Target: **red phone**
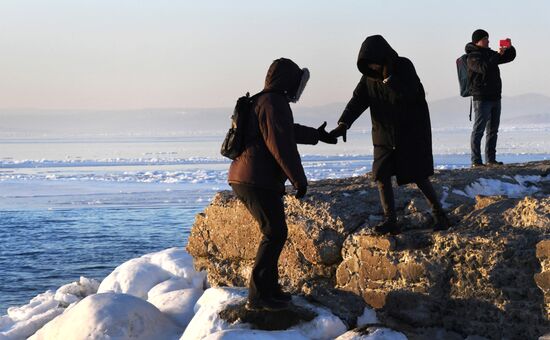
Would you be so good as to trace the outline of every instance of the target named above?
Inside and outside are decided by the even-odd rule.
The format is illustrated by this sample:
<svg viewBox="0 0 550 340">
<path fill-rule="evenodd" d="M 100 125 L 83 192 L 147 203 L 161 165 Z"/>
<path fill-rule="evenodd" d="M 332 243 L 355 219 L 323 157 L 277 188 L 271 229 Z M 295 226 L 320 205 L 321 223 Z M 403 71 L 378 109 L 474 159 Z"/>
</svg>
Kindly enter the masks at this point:
<svg viewBox="0 0 550 340">
<path fill-rule="evenodd" d="M 511 47 L 511 39 L 507 38 L 508 39 L 504 39 L 500 40 L 500 47 L 507 48 Z"/>
</svg>

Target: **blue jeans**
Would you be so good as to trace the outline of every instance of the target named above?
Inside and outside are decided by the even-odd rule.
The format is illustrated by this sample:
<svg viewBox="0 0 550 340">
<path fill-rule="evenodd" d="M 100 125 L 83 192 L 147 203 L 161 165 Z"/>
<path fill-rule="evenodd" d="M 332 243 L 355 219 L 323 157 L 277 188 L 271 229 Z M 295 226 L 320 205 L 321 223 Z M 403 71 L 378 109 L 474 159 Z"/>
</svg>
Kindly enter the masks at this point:
<svg viewBox="0 0 550 340">
<path fill-rule="evenodd" d="M 496 100 L 473 100 L 473 106 L 475 115 L 475 119 L 473 129 L 471 136 L 471 159 L 472 163 L 480 163 L 482 162 L 480 146 L 484 130 L 486 130 L 486 137 L 485 152 L 486 162 L 492 162 L 496 161 L 496 150 L 497 138 L 501 112 L 501 99 Z"/>
</svg>

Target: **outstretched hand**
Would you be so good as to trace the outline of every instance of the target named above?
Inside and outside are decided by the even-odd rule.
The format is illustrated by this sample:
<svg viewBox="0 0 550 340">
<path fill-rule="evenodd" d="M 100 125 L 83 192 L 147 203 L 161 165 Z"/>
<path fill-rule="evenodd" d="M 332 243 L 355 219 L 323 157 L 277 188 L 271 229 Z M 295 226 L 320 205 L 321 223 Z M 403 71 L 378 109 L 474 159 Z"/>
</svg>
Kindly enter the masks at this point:
<svg viewBox="0 0 550 340">
<path fill-rule="evenodd" d="M 337 138 L 333 136 L 330 135 L 325 129 L 327 122 L 325 121 L 317 130 L 319 134 L 319 140 L 325 143 L 332 144 L 337 144 Z"/>
<path fill-rule="evenodd" d="M 343 137 L 343 141 L 346 142 L 347 140 L 347 128 L 346 124 L 340 123 L 339 124 L 336 128 L 329 132 L 329 135 L 335 138 L 342 136 Z"/>
</svg>

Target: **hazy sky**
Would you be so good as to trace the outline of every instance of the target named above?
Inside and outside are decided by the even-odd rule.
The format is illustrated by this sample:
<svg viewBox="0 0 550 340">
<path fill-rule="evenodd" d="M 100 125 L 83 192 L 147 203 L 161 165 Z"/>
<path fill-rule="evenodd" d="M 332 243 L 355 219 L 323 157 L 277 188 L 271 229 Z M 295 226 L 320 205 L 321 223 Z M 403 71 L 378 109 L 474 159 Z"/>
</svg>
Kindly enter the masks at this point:
<svg viewBox="0 0 550 340">
<path fill-rule="evenodd" d="M 483 28 L 490 33 L 491 47 L 496 48 L 500 38 L 510 37 L 519 52 L 514 63 L 501 66 L 505 96 L 533 92 L 550 95 L 548 63 L 550 59 L 550 1 L 409 1 L 283 1 L 269 1 L 83 0 L 1 0 L 0 5 L 0 108 L 50 108 L 115 109 L 187 107 L 232 107 L 236 98 L 246 91 L 256 92 L 262 88 L 266 70 L 273 59 L 284 56 L 311 70 L 311 79 L 300 104 L 310 106 L 348 100 L 360 76 L 355 64 L 359 48 L 366 35 L 382 34 L 399 54 L 412 59 L 431 101 L 458 95 L 455 60 L 462 52 L 474 29 Z"/>
</svg>

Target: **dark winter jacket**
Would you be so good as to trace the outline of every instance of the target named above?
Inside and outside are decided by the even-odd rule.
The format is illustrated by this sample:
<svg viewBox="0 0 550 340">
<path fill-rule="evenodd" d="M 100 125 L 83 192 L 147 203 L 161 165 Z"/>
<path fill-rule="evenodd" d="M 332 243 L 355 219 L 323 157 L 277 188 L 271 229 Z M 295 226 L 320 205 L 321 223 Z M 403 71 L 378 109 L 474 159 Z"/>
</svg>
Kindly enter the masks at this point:
<svg viewBox="0 0 550 340">
<path fill-rule="evenodd" d="M 264 91 L 270 91 L 257 97 L 247 125 L 246 148 L 242 154 L 231 163 L 228 176 L 228 182 L 248 185 L 277 191 L 283 193 L 287 177 L 295 188 L 307 186 L 307 181 L 296 144 L 316 144 L 318 140 L 318 131 L 314 128 L 304 126 L 294 123 L 293 116 L 289 103 L 289 98 L 293 97 L 297 90 L 302 76 L 302 71 L 295 63 L 288 59 L 281 58 L 273 62 L 268 71 L 265 81 Z"/>
<path fill-rule="evenodd" d="M 513 61 L 516 56 L 516 51 L 514 47 L 507 48 L 502 55 L 490 49 L 477 46 L 473 43 L 467 43 L 465 50 L 468 56 L 467 60 L 468 66 L 468 76 L 472 95 L 474 100 L 497 100 L 501 98 L 502 86 L 500 75 L 499 64 L 507 63 Z"/>
<path fill-rule="evenodd" d="M 353 123 L 366 109 L 370 107 L 374 153 L 373 171 L 374 179 L 380 179 L 387 176 L 396 175 L 398 184 L 404 184 L 427 178 L 433 174 L 433 163 L 430 118 L 423 87 L 410 60 L 399 56 L 381 35 L 369 36 L 362 45 L 358 57 L 357 66 L 363 75 L 355 89 L 351 98 L 339 120 L 350 127 Z M 369 68 L 367 64 L 375 64 L 384 65 L 384 70 L 380 73 Z"/>
</svg>

